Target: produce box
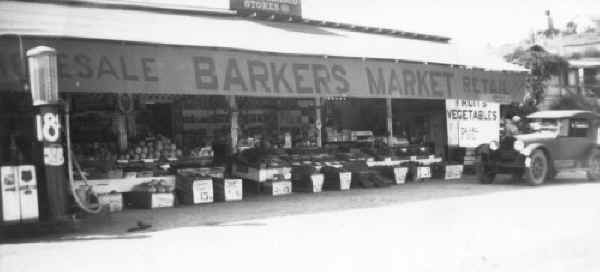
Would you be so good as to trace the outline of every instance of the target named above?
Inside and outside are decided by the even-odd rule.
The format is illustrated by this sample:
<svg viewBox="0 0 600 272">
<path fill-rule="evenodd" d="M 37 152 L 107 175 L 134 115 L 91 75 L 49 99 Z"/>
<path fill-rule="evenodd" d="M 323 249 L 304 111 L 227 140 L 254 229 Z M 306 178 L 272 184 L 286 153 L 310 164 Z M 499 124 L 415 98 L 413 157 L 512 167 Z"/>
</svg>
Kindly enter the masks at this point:
<svg viewBox="0 0 600 272">
<path fill-rule="evenodd" d="M 291 167 L 285 167 L 263 168 L 256 168 L 251 166 L 247 166 L 239 163 L 234 163 L 232 167 L 232 174 L 235 176 L 259 182 L 264 182 L 272 179 L 277 175 L 282 175 L 286 179 L 291 179 Z"/>
<path fill-rule="evenodd" d="M 291 194 L 292 192 L 292 181 L 290 180 L 281 180 L 279 181 L 268 181 L 261 183 L 260 182 L 261 188 L 261 192 L 266 193 L 273 196 L 277 196 Z"/>
<path fill-rule="evenodd" d="M 175 202 L 175 197 L 173 193 L 155 193 L 144 191 L 136 191 L 132 192 L 128 192 L 124 194 L 124 200 L 127 206 L 135 208 L 149 209 L 169 207 L 173 207 Z"/>
<path fill-rule="evenodd" d="M 352 180 L 351 184 L 352 188 L 372 188 L 376 186 L 372 180 L 373 173 L 369 171 L 355 171 L 357 172 L 352 172 Z"/>
<path fill-rule="evenodd" d="M 340 191 L 350 190 L 351 186 L 352 178 L 352 172 L 330 172 L 324 174 L 324 189 L 327 190 L 342 190 Z"/>
<path fill-rule="evenodd" d="M 192 175 L 208 177 L 216 178 L 220 178 L 220 179 L 224 178 L 225 167 L 194 167 L 190 168 L 183 168 L 177 169 L 177 173 L 187 175 Z"/>
<path fill-rule="evenodd" d="M 322 192 L 323 188 L 324 180 L 324 175 L 320 173 L 315 173 L 313 174 L 309 174 L 298 177 L 293 180 L 293 192 L 304 192 L 313 193 Z"/>
<path fill-rule="evenodd" d="M 416 172 L 414 177 L 415 181 L 423 181 L 424 179 L 428 179 L 432 177 L 431 167 L 427 166 L 417 166 L 416 168 Z"/>
<path fill-rule="evenodd" d="M 395 184 L 404 184 L 406 183 L 409 172 L 409 168 L 407 167 L 394 167 L 393 170 Z"/>
<path fill-rule="evenodd" d="M 176 181 L 176 189 L 178 198 L 183 204 L 188 205 L 198 204 L 205 203 L 212 203 L 214 200 L 213 180 L 209 177 L 203 177 L 187 176 L 179 174 L 178 173 Z"/>
<path fill-rule="evenodd" d="M 102 194 L 97 196 L 98 200 L 98 204 L 103 207 L 107 207 L 110 212 L 117 212 L 122 211 L 123 207 L 123 198 L 121 193 L 112 193 L 110 194 Z"/>
<path fill-rule="evenodd" d="M 395 167 L 381 167 L 380 166 L 382 175 L 383 175 L 388 178 L 392 179 L 394 184 L 402 184 L 406 183 L 410 171 L 409 167 L 403 166 L 397 166 Z"/>
<path fill-rule="evenodd" d="M 243 196 L 243 183 L 242 179 L 221 179 L 217 178 L 213 179 L 214 193 L 214 200 L 224 202 L 231 201 L 237 201 L 242 200 Z"/>
<path fill-rule="evenodd" d="M 444 179 L 449 180 L 462 178 L 463 171 L 464 167 L 463 165 L 446 165 L 445 168 Z"/>
</svg>

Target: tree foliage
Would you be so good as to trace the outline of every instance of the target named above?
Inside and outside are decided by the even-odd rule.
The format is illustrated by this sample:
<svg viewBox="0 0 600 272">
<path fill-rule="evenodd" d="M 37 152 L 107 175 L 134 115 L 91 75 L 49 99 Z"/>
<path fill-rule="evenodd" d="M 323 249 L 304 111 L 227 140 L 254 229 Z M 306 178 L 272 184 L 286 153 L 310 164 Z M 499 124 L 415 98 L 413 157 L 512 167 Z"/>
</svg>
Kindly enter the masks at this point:
<svg viewBox="0 0 600 272">
<path fill-rule="evenodd" d="M 534 107 L 540 103 L 543 99 L 546 88 L 546 81 L 548 80 L 553 76 L 561 76 L 568 69 L 568 63 L 565 59 L 558 55 L 550 53 L 545 50 L 540 46 L 535 45 L 527 49 L 520 47 L 513 52 L 504 57 L 508 62 L 520 64 L 531 71 L 531 74 L 527 81 L 527 93 L 524 102 L 526 106 L 532 106 Z"/>
</svg>

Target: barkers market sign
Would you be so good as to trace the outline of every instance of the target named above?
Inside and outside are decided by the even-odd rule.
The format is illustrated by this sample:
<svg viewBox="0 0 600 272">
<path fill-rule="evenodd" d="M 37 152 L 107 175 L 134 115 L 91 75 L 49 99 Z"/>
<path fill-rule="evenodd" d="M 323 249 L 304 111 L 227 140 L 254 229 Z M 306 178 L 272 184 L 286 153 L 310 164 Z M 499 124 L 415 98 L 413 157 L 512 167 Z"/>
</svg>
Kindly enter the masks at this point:
<svg viewBox="0 0 600 272">
<path fill-rule="evenodd" d="M 143 45 L 125 45 L 109 42 L 74 40 L 26 40 L 24 45 L 25 49 L 39 45 L 46 45 L 54 48 L 58 51 L 59 86 L 60 92 L 109 92 L 175 94 L 203 94 L 286 97 L 323 97 L 340 96 L 370 98 L 385 98 L 445 99 L 452 98 L 495 101 L 502 103 L 521 100 L 524 94 L 525 74 L 460 69 L 447 66 L 352 59 L 326 58 L 303 56 L 292 56 L 186 47 Z M 13 40 L 0 40 L 0 47 L 8 49 L 0 52 L 0 89 L 10 89 L 21 79 L 26 78 L 20 65 L 18 48 Z"/>
</svg>

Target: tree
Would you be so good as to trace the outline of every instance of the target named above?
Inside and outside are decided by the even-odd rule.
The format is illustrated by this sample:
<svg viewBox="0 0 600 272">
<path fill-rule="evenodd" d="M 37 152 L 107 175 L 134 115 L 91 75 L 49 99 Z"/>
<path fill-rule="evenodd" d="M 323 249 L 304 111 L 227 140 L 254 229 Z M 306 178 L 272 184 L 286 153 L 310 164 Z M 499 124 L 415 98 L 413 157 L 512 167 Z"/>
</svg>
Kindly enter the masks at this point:
<svg viewBox="0 0 600 272">
<path fill-rule="evenodd" d="M 524 105 L 527 107 L 536 107 L 543 99 L 546 88 L 546 81 L 550 79 L 553 76 L 560 76 L 566 72 L 568 67 L 568 62 L 563 58 L 558 55 L 554 54 L 548 52 L 538 45 L 535 45 L 527 49 L 520 47 L 513 52 L 504 57 L 506 61 L 513 63 L 520 64 L 531 71 L 531 75 L 527 81 L 527 92 L 524 101 Z"/>
</svg>

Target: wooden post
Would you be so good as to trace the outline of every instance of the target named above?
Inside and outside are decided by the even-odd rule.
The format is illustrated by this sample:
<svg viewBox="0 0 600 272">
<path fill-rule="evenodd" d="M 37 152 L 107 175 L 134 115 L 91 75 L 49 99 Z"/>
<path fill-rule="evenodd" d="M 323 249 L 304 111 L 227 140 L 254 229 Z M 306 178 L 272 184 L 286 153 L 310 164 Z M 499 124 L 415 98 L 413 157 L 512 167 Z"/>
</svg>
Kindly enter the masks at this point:
<svg viewBox="0 0 600 272">
<path fill-rule="evenodd" d="M 386 102 L 387 122 L 387 134 L 388 146 L 390 147 L 392 146 L 393 132 L 393 122 L 392 103 L 392 99 L 390 98 L 386 98 Z"/>
<path fill-rule="evenodd" d="M 320 149 L 322 146 L 322 125 L 321 106 L 322 102 L 320 97 L 315 98 L 315 125 L 317 132 L 317 145 Z"/>
<path fill-rule="evenodd" d="M 577 73 L 578 90 L 578 94 L 580 94 L 584 93 L 585 87 L 585 73 L 584 68 L 578 68 Z"/>
<path fill-rule="evenodd" d="M 227 98 L 229 105 L 229 109 L 231 113 L 230 118 L 231 129 L 230 132 L 231 142 L 231 146 L 232 154 L 233 154 L 237 153 L 238 135 L 239 126 L 238 122 L 239 112 L 236 101 L 235 96 L 228 96 Z"/>
</svg>

